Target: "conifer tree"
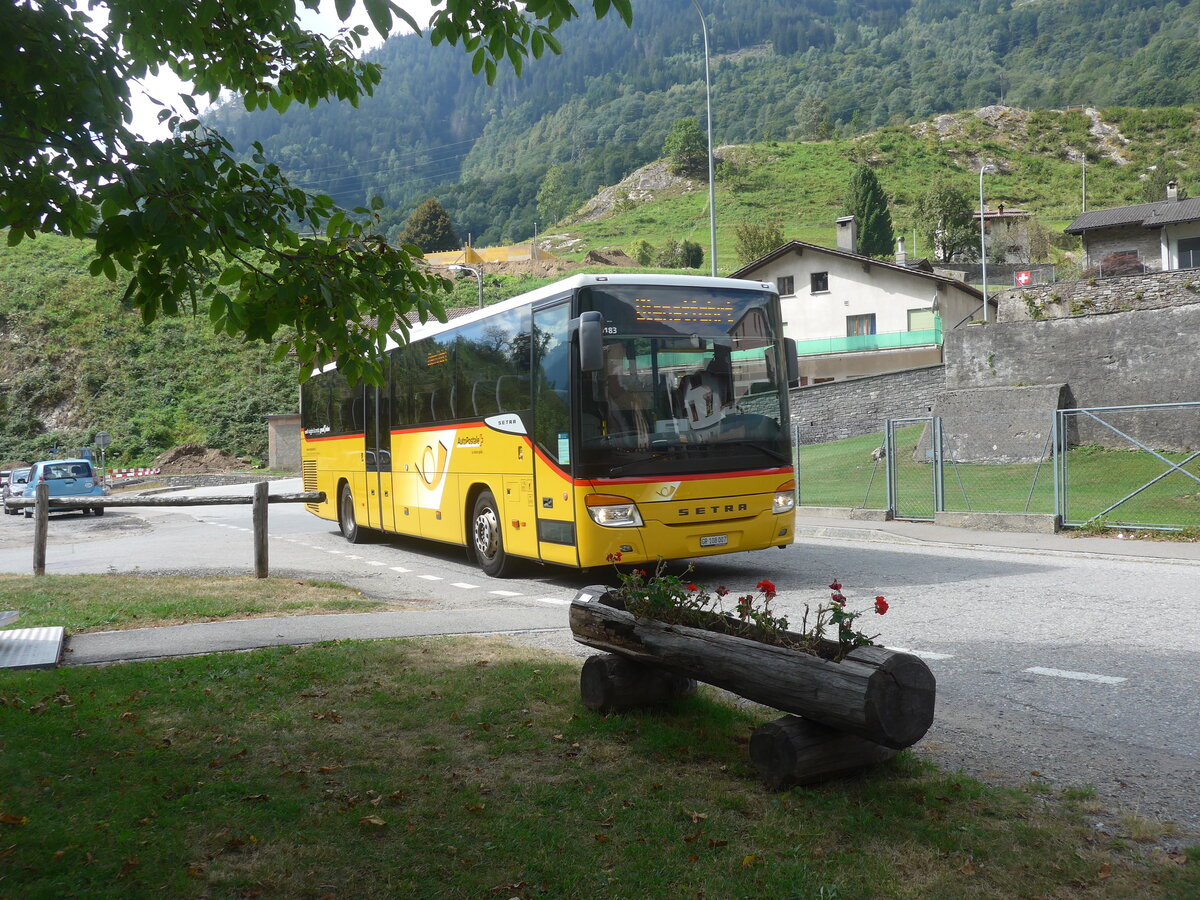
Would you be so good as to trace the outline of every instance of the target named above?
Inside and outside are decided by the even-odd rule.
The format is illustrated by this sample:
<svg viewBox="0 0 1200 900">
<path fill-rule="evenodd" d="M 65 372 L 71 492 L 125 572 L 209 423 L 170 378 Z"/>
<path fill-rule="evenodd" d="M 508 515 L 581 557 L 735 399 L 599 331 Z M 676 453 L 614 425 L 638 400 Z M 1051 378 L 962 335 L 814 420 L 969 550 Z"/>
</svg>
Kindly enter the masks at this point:
<svg viewBox="0 0 1200 900">
<path fill-rule="evenodd" d="M 845 202 L 847 215 L 853 215 L 856 219 L 858 239 L 858 252 L 864 255 L 879 258 L 891 257 L 894 251 L 895 237 L 887 197 L 880 185 L 870 165 L 862 164 L 856 169 L 850 180 Z"/>
<path fill-rule="evenodd" d="M 421 203 L 408 219 L 404 228 L 396 239 L 399 244 L 414 244 L 426 253 L 459 249 L 461 242 L 454 230 L 449 215 L 437 199 L 432 197 Z"/>
</svg>

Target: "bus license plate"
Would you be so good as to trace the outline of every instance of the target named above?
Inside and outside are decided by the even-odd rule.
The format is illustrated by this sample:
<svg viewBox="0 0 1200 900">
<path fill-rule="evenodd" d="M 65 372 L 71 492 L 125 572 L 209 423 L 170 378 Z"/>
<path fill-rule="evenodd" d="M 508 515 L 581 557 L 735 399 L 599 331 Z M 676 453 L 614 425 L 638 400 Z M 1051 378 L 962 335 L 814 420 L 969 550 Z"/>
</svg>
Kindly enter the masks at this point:
<svg viewBox="0 0 1200 900">
<path fill-rule="evenodd" d="M 701 547 L 708 547 L 725 546 L 729 543 L 727 535 L 712 535 L 710 536 L 701 536 L 699 542 Z"/>
</svg>

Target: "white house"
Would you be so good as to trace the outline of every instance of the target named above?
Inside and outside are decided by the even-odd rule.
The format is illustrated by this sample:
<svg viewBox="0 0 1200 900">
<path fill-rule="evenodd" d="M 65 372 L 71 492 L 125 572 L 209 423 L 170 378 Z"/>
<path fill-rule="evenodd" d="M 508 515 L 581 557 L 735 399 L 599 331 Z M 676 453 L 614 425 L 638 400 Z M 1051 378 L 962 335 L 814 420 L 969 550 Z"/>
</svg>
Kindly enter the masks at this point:
<svg viewBox="0 0 1200 900">
<path fill-rule="evenodd" d="M 895 262 L 878 260 L 855 253 L 856 231 L 853 216 L 838 220 L 838 250 L 793 240 L 735 272 L 732 277 L 774 283 L 780 295 L 786 336 L 797 340 L 802 385 L 905 370 L 942 362 L 942 332 L 982 317 L 982 292 L 956 279 L 933 273 L 925 260 L 909 265 L 901 246 Z M 989 319 L 994 321 L 995 302 L 989 299 Z"/>
</svg>

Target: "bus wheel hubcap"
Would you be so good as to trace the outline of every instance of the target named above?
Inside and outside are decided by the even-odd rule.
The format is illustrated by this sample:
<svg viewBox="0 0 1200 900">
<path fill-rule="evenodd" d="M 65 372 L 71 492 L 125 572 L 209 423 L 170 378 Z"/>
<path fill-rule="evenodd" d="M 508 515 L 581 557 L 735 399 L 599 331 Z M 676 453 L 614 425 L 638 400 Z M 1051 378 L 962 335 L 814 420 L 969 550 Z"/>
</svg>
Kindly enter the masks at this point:
<svg viewBox="0 0 1200 900">
<path fill-rule="evenodd" d="M 498 534 L 498 523 L 494 510 L 486 509 L 480 513 L 475 522 L 475 538 L 476 548 L 481 556 L 490 559 L 495 556 L 497 550 Z"/>
</svg>

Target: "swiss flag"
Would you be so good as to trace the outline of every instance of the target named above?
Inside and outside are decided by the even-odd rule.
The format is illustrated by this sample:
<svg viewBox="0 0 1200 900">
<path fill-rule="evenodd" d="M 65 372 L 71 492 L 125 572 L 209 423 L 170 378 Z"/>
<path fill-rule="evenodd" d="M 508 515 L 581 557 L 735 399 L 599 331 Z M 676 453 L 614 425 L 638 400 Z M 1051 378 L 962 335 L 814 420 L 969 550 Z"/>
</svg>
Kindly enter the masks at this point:
<svg viewBox="0 0 1200 900">
<path fill-rule="evenodd" d="M 1017 286 L 1025 286 L 1030 284 L 1032 280 L 1032 273 L 1029 271 L 1020 271 L 1015 274 L 1015 281 Z"/>
</svg>

